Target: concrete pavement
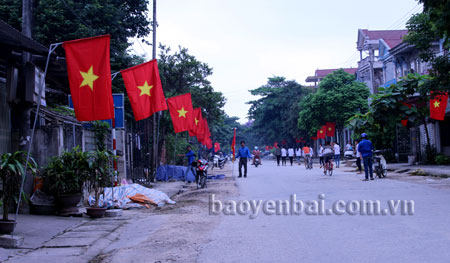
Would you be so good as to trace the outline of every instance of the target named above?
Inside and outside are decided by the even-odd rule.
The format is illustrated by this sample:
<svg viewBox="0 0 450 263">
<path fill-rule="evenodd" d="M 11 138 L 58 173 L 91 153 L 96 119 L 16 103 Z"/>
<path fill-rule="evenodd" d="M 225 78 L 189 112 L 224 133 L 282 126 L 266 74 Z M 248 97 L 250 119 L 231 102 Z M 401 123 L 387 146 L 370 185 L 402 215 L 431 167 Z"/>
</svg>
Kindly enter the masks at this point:
<svg viewBox="0 0 450 263">
<path fill-rule="evenodd" d="M 330 207 L 332 203 L 338 200 L 380 200 L 382 207 L 387 207 L 387 200 L 415 200 L 415 215 L 330 215 L 265 215 L 260 213 L 256 219 L 240 215 L 228 216 L 222 215 L 223 219 L 211 236 L 211 242 L 202 246 L 199 262 L 450 262 L 450 191 L 446 189 L 438 189 L 426 185 L 387 179 L 380 179 L 366 182 L 360 181 L 364 176 L 344 171 L 349 169 L 344 167 L 337 169 L 332 177 L 324 176 L 317 166 L 312 171 L 306 171 L 304 166 L 277 167 L 274 162 L 265 161 L 263 166 L 255 168 L 250 165 L 248 178 L 237 178 L 240 194 L 239 200 L 287 200 L 291 194 L 297 194 L 297 199 L 308 200 L 318 200 L 318 194 L 325 194 L 325 206 Z"/>
</svg>

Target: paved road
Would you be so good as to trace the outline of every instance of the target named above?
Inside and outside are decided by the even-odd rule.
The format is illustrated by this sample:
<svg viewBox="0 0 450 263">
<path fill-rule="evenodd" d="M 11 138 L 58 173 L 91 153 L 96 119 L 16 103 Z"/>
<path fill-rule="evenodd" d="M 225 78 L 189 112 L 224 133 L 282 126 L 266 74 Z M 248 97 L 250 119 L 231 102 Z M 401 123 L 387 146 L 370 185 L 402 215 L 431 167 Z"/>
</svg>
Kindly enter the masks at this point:
<svg viewBox="0 0 450 263">
<path fill-rule="evenodd" d="M 386 179 L 362 182 L 362 176 L 347 172 L 345 167 L 338 169 L 332 177 L 324 176 L 317 167 L 307 172 L 303 166 L 277 167 L 274 162 L 265 161 L 263 166 L 256 168 L 250 166 L 248 178 L 237 178 L 240 194 L 237 200 L 287 200 L 291 194 L 296 194 L 299 200 L 318 200 L 318 194 L 325 194 L 325 207 L 330 207 L 335 200 L 380 200 L 383 208 L 387 207 L 387 200 L 415 200 L 415 214 L 406 216 L 398 215 L 375 216 L 351 215 L 269 215 L 259 214 L 255 220 L 243 215 L 225 216 L 213 233 L 212 241 L 202 247 L 199 262 L 382 262 L 450 262 L 450 190 L 432 188 L 431 186 Z"/>
</svg>

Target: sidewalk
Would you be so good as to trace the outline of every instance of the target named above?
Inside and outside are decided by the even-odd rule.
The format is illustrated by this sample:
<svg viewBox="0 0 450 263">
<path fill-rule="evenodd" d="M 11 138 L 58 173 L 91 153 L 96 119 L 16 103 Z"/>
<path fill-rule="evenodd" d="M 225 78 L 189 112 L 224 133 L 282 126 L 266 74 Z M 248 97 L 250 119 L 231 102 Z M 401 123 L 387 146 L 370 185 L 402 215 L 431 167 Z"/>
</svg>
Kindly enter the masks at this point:
<svg viewBox="0 0 450 263">
<path fill-rule="evenodd" d="M 117 238 L 125 235 L 125 239 L 132 239 L 133 231 L 150 233 L 160 227 L 165 222 L 161 220 L 148 220 L 147 216 L 139 211 L 143 209 L 125 210 L 122 216 L 114 218 L 103 218 L 94 220 L 87 217 L 69 217 L 47 216 L 24 214 L 18 215 L 16 230 L 14 234 L 15 235 L 24 237 L 24 243 L 20 248 L 10 249 L 0 248 L 0 262 L 19 262 L 24 263 L 28 262 L 32 263 L 45 261 L 50 262 L 87 262 L 114 243 Z M 164 192 L 170 197 L 176 195 L 184 187 L 185 182 L 159 182 L 154 184 L 153 188 Z"/>
<path fill-rule="evenodd" d="M 387 166 L 388 166 L 388 170 L 395 173 L 410 173 L 418 170 L 419 169 L 423 170 L 424 174 L 422 175 L 427 175 L 441 177 L 450 177 L 450 166 L 440 165 L 409 165 L 405 163 L 388 163 Z"/>
</svg>

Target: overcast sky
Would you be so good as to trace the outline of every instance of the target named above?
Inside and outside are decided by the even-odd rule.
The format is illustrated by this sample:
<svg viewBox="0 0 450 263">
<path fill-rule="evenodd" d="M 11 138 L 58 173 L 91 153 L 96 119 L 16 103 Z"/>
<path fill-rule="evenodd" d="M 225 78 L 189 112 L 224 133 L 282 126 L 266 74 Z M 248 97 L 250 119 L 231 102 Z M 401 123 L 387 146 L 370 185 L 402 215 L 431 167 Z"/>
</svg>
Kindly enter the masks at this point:
<svg viewBox="0 0 450 263">
<path fill-rule="evenodd" d="M 158 19 L 157 41 L 176 49 L 180 46 L 188 48 L 190 53 L 213 68 L 213 75 L 209 78 L 216 91 L 221 91 L 227 99 L 225 110 L 228 115 L 239 117 L 242 123 L 247 121 L 248 106 L 245 102 L 255 99 L 248 91 L 266 83 L 267 78 L 275 75 L 293 79 L 304 85 L 306 77 L 313 74 L 316 69 L 348 67 L 356 67 L 359 56 L 356 47 L 358 29 L 363 28 L 372 30 L 403 29 L 407 20 L 412 13 L 420 12 L 421 8 L 415 0 L 380 0 L 376 1 L 354 0 L 179 0 L 159 0 L 157 4 Z M 151 47 L 142 45 L 134 45 L 134 49 L 138 54 L 145 50 L 151 54 Z M 151 36 L 147 39 L 151 41 Z"/>
</svg>

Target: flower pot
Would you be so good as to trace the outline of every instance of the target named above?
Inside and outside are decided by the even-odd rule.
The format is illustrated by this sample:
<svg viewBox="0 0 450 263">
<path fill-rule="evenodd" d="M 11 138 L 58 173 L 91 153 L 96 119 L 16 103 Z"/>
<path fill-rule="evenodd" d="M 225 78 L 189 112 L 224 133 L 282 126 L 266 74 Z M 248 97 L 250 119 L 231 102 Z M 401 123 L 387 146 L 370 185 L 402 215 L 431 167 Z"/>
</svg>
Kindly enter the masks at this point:
<svg viewBox="0 0 450 263">
<path fill-rule="evenodd" d="M 0 234 L 9 234 L 13 232 L 16 224 L 16 222 L 12 220 L 8 220 L 4 221 L 5 220 L 0 220 Z"/>
<path fill-rule="evenodd" d="M 88 207 L 90 208 L 86 208 L 87 212 L 87 216 L 88 215 L 92 218 L 99 218 L 103 217 L 106 211 L 106 208 L 100 208 Z"/>
<path fill-rule="evenodd" d="M 30 203 L 30 212 L 31 214 L 40 215 L 54 215 L 56 211 L 55 205 L 39 205 Z"/>
<path fill-rule="evenodd" d="M 82 196 L 82 194 L 80 193 L 78 194 L 64 195 L 60 195 L 56 196 L 56 199 L 57 205 L 60 209 L 65 208 L 72 207 L 76 207 L 81 200 Z"/>
</svg>

